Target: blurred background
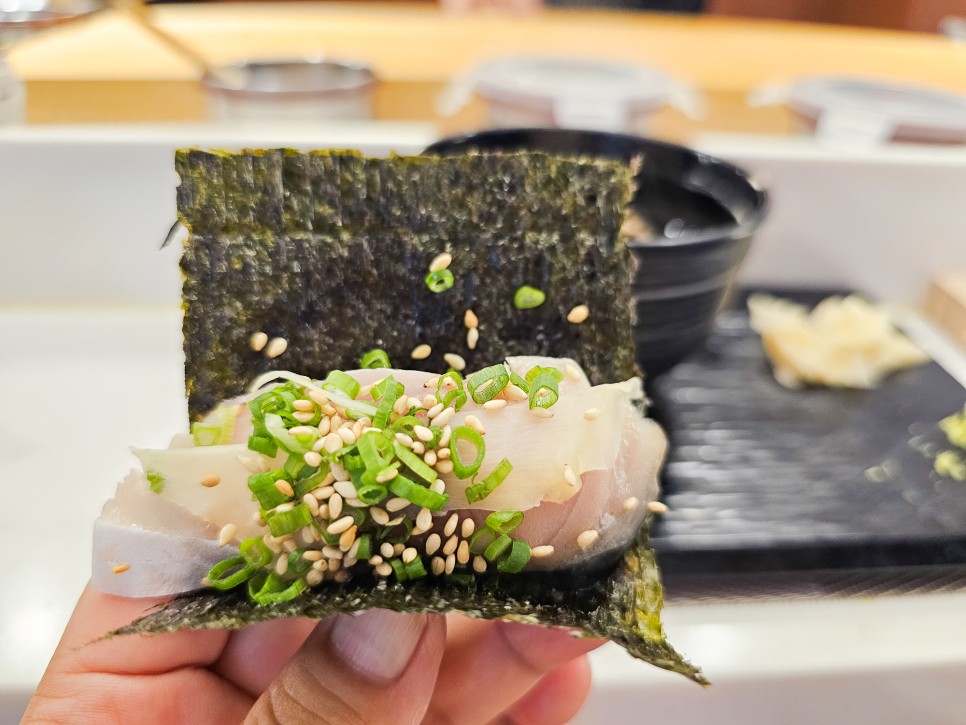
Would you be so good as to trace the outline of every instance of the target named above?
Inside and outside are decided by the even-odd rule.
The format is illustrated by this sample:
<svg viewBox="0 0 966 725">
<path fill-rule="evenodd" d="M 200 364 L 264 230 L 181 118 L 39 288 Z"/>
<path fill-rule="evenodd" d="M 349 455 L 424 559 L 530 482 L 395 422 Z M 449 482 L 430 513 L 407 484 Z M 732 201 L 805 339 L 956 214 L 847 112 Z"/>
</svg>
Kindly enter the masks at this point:
<svg viewBox="0 0 966 725">
<path fill-rule="evenodd" d="M 0 722 L 16 722 L 89 575 L 90 525 L 128 467 L 127 445 L 160 446 L 185 426 L 177 243 L 160 249 L 175 220 L 173 151 L 180 147 L 358 148 L 370 154 L 419 153 L 432 143 L 458 149 L 485 142 L 465 134 L 523 127 L 569 130 L 577 135 L 487 135 L 485 144 L 629 157 L 644 150 L 636 290 L 643 360 L 656 349 L 651 388 L 676 447 L 665 488 L 670 511 L 655 532 L 667 584 L 669 638 L 717 683 L 706 692 L 606 647 L 594 656 L 596 687 L 579 723 L 952 723 L 964 720 L 966 653 L 966 485 L 933 471 L 935 423 L 966 399 L 966 0 L 442 0 L 438 2 L 138 2 L 134 0 L 0 0 L 0 397 L 18 414 L 0 418 L 0 487 L 12 507 L 35 507 L 38 489 L 59 498 L 44 514 L 60 536 L 39 543 L 34 558 L 14 557 L 7 579 L 30 591 L 30 599 L 0 596 Z M 740 303 L 744 288 L 778 288 L 812 303 L 825 291 L 857 291 L 887 306 L 934 362 L 869 394 L 791 393 L 775 385 Z M 5 549 L 35 539 L 34 519 L 16 516 L 0 533 Z M 49 427 L 53 387 L 69 401 L 55 408 L 64 437 L 51 457 Z M 123 404 L 104 408 L 105 389 L 124 390 Z"/>
</svg>

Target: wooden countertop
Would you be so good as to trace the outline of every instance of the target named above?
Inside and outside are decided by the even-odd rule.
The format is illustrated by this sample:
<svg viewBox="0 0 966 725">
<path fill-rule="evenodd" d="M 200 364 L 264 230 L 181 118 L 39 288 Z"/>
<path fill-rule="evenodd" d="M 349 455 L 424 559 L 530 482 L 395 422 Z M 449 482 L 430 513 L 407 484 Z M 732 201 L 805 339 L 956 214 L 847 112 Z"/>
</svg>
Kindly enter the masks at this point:
<svg viewBox="0 0 966 725">
<path fill-rule="evenodd" d="M 384 4 L 220 4 L 156 6 L 151 11 L 156 22 L 215 63 L 254 57 L 324 56 L 358 59 L 371 65 L 384 82 L 377 98 L 376 113 L 379 118 L 435 119 L 431 100 L 447 80 L 489 57 L 522 53 L 561 54 L 612 59 L 656 66 L 705 93 L 710 104 L 705 120 L 696 124 L 671 111 L 658 115 L 659 135 L 680 137 L 697 128 L 734 131 L 788 131 L 789 123 L 781 109 L 746 109 L 743 99 L 749 89 L 813 72 L 886 76 L 966 92 L 966 49 L 940 36 L 780 22 L 597 11 L 547 11 L 524 19 L 495 15 L 449 16 L 430 5 Z M 10 51 L 10 63 L 28 83 L 30 122 L 200 120 L 207 114 L 194 67 L 124 16 L 107 10 L 91 19 L 28 38 Z M 479 107 L 443 124 L 450 129 L 478 125 L 482 118 Z"/>
</svg>

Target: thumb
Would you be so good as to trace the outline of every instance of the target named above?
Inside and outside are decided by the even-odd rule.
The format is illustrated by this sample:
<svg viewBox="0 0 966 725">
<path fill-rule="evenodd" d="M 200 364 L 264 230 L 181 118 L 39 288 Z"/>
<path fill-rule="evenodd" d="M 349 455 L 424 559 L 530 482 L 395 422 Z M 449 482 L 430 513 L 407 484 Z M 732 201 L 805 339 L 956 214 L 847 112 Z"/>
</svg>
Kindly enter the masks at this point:
<svg viewBox="0 0 966 725">
<path fill-rule="evenodd" d="M 434 615 L 405 615 L 375 608 L 357 615 L 343 615 L 321 622 L 300 649 L 253 706 L 246 723 L 337 723 L 341 725 L 421 722 L 434 688 L 445 644 L 445 618 Z"/>
</svg>

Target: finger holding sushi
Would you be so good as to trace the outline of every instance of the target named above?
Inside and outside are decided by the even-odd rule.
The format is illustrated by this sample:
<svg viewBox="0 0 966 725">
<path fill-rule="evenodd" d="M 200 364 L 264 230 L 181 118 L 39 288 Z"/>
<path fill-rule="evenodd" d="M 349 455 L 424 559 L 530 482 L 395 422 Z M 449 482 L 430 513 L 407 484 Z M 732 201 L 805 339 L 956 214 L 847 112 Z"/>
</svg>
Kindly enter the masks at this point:
<svg viewBox="0 0 966 725">
<path fill-rule="evenodd" d="M 319 623 L 295 619 L 276 621 L 233 632 L 221 630 L 186 630 L 150 637 L 102 638 L 106 632 L 158 602 L 109 596 L 88 588 L 82 595 L 50 665 L 27 710 L 23 723 L 140 722 L 358 723 L 439 722 L 484 723 L 493 719 L 549 725 L 568 721 L 585 699 L 589 681 L 586 664 L 575 659 L 597 643 L 575 640 L 567 633 L 507 623 L 468 623 L 450 617 L 453 630 L 447 637 L 447 619 L 436 615 L 401 615 L 381 609 L 329 618 Z M 458 666 L 474 650 L 475 671 Z"/>
</svg>

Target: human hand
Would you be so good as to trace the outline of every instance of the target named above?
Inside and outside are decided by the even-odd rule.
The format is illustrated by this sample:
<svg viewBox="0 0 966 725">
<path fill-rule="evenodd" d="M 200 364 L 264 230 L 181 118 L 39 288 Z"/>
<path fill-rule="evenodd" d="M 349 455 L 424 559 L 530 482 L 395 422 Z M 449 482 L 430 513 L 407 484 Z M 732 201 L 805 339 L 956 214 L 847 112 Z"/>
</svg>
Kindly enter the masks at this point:
<svg viewBox="0 0 966 725">
<path fill-rule="evenodd" d="M 547 725 L 568 722 L 585 700 L 591 679 L 584 654 L 602 642 L 572 638 L 568 633 L 515 623 L 475 621 L 455 616 L 401 615 L 381 610 L 330 618 L 318 623 L 303 619 L 276 620 L 239 630 L 189 630 L 154 636 L 127 636 L 95 642 L 102 634 L 132 621 L 156 601 L 122 599 L 87 589 L 82 595 L 62 639 L 26 712 L 24 723 L 224 723 L 328 723 L 377 725 L 383 723 L 521 723 Z"/>
<path fill-rule="evenodd" d="M 536 12 L 543 7 L 543 0 L 441 0 L 441 5 L 444 10 L 455 13 L 465 13 L 482 10 L 490 10 L 522 15 Z"/>
</svg>

